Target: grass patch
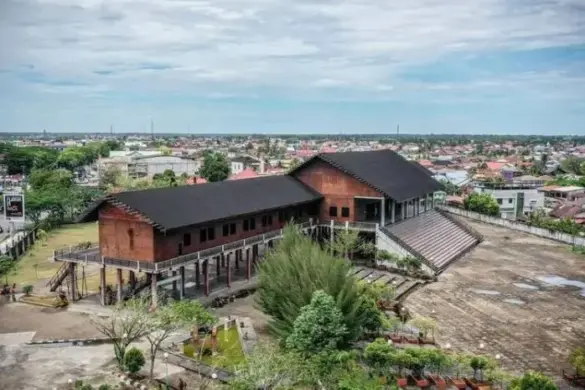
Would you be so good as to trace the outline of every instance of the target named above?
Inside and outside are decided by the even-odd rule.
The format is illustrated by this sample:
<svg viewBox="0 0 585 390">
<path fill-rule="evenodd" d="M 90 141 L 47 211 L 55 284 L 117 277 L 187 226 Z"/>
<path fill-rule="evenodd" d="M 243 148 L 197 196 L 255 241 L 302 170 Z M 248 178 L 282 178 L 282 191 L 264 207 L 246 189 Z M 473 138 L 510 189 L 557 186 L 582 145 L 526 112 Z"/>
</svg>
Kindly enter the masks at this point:
<svg viewBox="0 0 585 390">
<path fill-rule="evenodd" d="M 49 296 L 27 295 L 29 296 L 24 296 L 19 299 L 20 302 L 31 304 L 39 306 L 56 308 L 58 307 L 62 307 L 66 306 L 58 297 L 54 296 Z"/>
<path fill-rule="evenodd" d="M 184 354 L 199 360 L 204 363 L 210 366 L 223 368 L 228 370 L 244 363 L 246 359 L 239 338 L 237 329 L 234 327 L 228 328 L 227 333 L 223 327 L 217 331 L 217 356 L 194 356 L 197 352 L 190 343 L 184 346 Z M 207 336 L 202 346 L 197 349 L 207 349 L 211 350 L 212 346 L 210 337 Z"/>
<path fill-rule="evenodd" d="M 18 260 L 16 270 L 7 276 L 9 284 L 15 283 L 19 285 L 24 285 L 28 284 L 35 285 L 41 280 L 48 281 L 60 267 L 62 262 L 52 262 L 53 250 L 64 247 L 75 245 L 81 242 L 98 242 L 98 226 L 95 222 L 94 223 L 80 224 L 67 225 L 49 232 L 47 240 L 44 244 L 38 241 L 35 244 L 27 253 Z M 99 287 L 99 270 L 97 265 L 88 265 L 85 270 L 88 290 L 93 291 L 98 291 Z M 116 278 L 115 269 L 110 269 L 106 274 L 106 283 L 116 284 Z M 81 282 L 81 265 L 78 269 L 79 284 Z"/>
</svg>

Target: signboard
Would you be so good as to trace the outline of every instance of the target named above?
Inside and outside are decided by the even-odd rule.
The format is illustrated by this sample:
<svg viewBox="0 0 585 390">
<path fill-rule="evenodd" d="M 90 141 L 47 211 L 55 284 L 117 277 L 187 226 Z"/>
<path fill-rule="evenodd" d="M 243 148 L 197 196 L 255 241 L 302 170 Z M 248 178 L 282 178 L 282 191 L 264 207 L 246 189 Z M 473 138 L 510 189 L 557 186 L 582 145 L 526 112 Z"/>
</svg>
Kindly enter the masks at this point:
<svg viewBox="0 0 585 390">
<path fill-rule="evenodd" d="M 4 194 L 4 215 L 7 220 L 25 220 L 24 200 L 24 196 L 21 194 Z"/>
</svg>

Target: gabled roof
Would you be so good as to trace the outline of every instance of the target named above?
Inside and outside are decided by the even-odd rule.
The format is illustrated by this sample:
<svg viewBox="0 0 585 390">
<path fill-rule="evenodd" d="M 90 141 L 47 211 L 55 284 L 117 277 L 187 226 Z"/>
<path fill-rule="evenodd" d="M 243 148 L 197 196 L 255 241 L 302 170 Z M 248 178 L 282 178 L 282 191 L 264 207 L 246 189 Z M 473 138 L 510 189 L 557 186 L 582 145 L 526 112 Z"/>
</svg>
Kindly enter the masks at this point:
<svg viewBox="0 0 585 390">
<path fill-rule="evenodd" d="M 333 166 L 391 198 L 399 202 L 428 194 L 442 189 L 442 185 L 432 177 L 432 172 L 414 162 L 410 162 L 393 151 L 385 149 L 383 150 L 360 152 L 326 153 L 319 154 L 308 160 L 290 173 L 292 174 L 302 169 L 317 158 Z"/>
<path fill-rule="evenodd" d="M 84 221 L 97 220 L 97 210 L 107 202 L 123 208 L 131 213 L 138 214 L 158 229 L 163 231 L 212 222 L 306 203 L 320 199 L 322 196 L 299 181 L 289 176 L 269 176 L 244 180 L 237 180 L 176 187 L 124 192 L 109 195 L 91 206 L 82 216 L 79 220 Z"/>
</svg>

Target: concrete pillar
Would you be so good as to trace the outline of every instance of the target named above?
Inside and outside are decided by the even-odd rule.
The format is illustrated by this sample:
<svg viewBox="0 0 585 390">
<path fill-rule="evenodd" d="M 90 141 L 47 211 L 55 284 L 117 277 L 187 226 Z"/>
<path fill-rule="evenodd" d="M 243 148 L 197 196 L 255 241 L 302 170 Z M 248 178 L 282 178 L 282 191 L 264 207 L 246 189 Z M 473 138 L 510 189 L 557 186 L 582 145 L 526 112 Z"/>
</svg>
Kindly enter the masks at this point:
<svg viewBox="0 0 585 390">
<path fill-rule="evenodd" d="M 230 288 L 231 286 L 231 262 L 230 260 L 231 254 L 228 254 L 226 259 L 227 261 L 226 268 L 226 275 L 227 287 Z"/>
<path fill-rule="evenodd" d="M 121 303 L 123 299 L 122 293 L 123 285 L 123 278 L 122 269 L 118 268 L 116 269 L 117 277 L 117 303 Z"/>
<path fill-rule="evenodd" d="M 200 278 L 200 265 L 198 261 L 196 264 L 195 262 L 195 272 L 196 286 L 197 290 L 199 288 L 201 283 Z"/>
<path fill-rule="evenodd" d="M 182 266 L 179 268 L 180 280 L 180 290 L 179 288 L 180 299 L 183 299 L 185 296 L 185 268 L 186 267 Z"/>
<path fill-rule="evenodd" d="M 216 277 L 219 278 L 220 274 L 221 267 L 220 266 L 220 257 L 218 256 L 214 257 L 214 258 L 216 265 Z"/>
<path fill-rule="evenodd" d="M 386 207 L 385 198 L 382 198 L 381 201 L 381 226 L 385 226 L 386 224 Z"/>
<path fill-rule="evenodd" d="M 172 285 L 172 290 L 174 294 L 177 290 L 177 281 L 175 280 L 173 280 Z M 174 270 L 170 272 L 172 277 L 178 276 L 177 275 L 177 271 Z"/>
<path fill-rule="evenodd" d="M 391 209 L 391 223 L 394 224 L 395 222 L 395 202 L 396 201 L 392 200 Z"/>
<path fill-rule="evenodd" d="M 106 270 L 105 266 L 101 266 L 100 269 L 100 297 L 101 303 L 104 307 L 106 304 Z"/>
<path fill-rule="evenodd" d="M 205 260 L 203 264 L 204 287 L 204 292 L 206 296 L 209 296 L 210 292 L 209 279 L 209 260 Z"/>
<path fill-rule="evenodd" d="M 225 255 L 222 251 L 220 258 L 221 256 L 221 267 L 225 267 L 224 268 L 226 267 L 225 260 Z"/>
<path fill-rule="evenodd" d="M 407 205 L 406 202 L 401 202 L 401 219 L 404 220 L 405 218 Z"/>
<path fill-rule="evenodd" d="M 70 264 L 69 262 L 69 275 L 68 275 L 70 283 L 70 290 L 71 300 L 73 301 L 77 300 L 76 277 L 76 263 L 71 262 Z"/>
<path fill-rule="evenodd" d="M 158 275 L 154 273 L 151 274 L 151 300 L 152 300 L 151 304 L 153 308 L 156 308 L 158 303 L 158 296 L 157 283 Z"/>
<path fill-rule="evenodd" d="M 239 262 L 241 258 L 241 253 L 242 255 L 241 249 L 239 249 L 235 251 L 235 269 L 238 270 L 239 270 Z"/>
</svg>

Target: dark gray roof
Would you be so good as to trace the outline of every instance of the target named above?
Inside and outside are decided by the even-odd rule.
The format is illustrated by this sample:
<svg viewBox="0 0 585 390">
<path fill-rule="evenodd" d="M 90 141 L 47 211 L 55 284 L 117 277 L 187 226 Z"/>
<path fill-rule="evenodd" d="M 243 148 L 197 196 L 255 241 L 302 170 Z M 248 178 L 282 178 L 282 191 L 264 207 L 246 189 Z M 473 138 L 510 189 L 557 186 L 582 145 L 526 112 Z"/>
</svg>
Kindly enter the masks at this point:
<svg viewBox="0 0 585 390">
<path fill-rule="evenodd" d="M 295 171 L 301 169 L 315 159 L 321 159 L 351 176 L 399 202 L 434 192 L 442 189 L 441 184 L 433 178 L 430 171 L 416 163 L 407 160 L 398 154 L 390 150 L 380 150 L 378 151 L 327 153 L 319 154 L 300 166 Z"/>
<path fill-rule="evenodd" d="M 106 201 L 126 207 L 132 211 L 140 214 L 161 230 L 168 230 L 257 213 L 310 202 L 321 199 L 322 196 L 292 177 L 280 175 L 240 180 L 227 181 L 176 187 L 124 192 L 112 194 L 93 206 L 83 214 L 82 220 L 95 220 L 97 208 Z"/>
</svg>

